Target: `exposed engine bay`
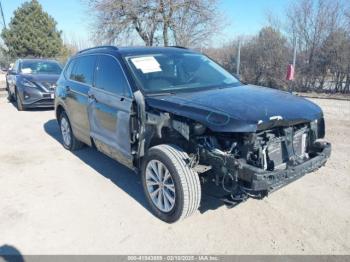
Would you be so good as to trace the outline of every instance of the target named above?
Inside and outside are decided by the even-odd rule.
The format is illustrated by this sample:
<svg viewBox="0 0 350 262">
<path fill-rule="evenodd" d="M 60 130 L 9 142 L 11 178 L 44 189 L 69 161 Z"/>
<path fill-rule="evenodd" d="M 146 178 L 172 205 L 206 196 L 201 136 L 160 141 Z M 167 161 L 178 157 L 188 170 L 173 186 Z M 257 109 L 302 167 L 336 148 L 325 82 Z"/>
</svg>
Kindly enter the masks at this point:
<svg viewBox="0 0 350 262">
<path fill-rule="evenodd" d="M 330 155 L 331 149 L 330 144 L 322 140 L 324 136 L 324 122 L 323 118 L 310 122 L 301 122 L 289 125 L 285 123 L 279 125 L 278 121 L 274 121 L 269 129 L 262 127 L 255 132 L 243 133 L 236 132 L 230 133 L 211 131 L 202 124 L 167 113 L 152 112 L 145 115 L 146 121 L 146 137 L 154 137 L 142 147 L 147 148 L 160 143 L 170 143 L 178 145 L 190 154 L 191 160 L 188 164 L 199 174 L 204 188 L 211 187 L 212 196 L 222 199 L 229 206 L 233 206 L 245 200 L 249 197 L 263 198 L 273 191 L 322 166 Z"/>
<path fill-rule="evenodd" d="M 208 181 L 211 181 L 222 188 L 228 194 L 224 200 L 229 204 L 235 205 L 237 203 L 244 200 L 249 196 L 257 198 L 261 198 L 265 196 L 270 192 L 275 190 L 324 164 L 330 153 L 330 144 L 322 140 L 324 133 L 324 122 L 321 118 L 320 120 L 309 123 L 298 124 L 290 127 L 278 127 L 254 133 L 239 133 L 227 135 L 217 134 L 210 136 L 206 136 L 198 137 L 198 142 L 200 161 L 206 165 L 210 166 L 210 171 L 207 176 Z"/>
</svg>

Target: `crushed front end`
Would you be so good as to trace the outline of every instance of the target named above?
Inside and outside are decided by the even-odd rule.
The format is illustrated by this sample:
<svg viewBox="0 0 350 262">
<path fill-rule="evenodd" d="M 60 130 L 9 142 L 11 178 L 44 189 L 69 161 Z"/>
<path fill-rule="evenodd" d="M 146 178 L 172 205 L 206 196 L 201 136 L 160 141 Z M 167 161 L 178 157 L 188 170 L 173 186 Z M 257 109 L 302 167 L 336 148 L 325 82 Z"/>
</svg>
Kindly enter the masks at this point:
<svg viewBox="0 0 350 262">
<path fill-rule="evenodd" d="M 197 167 L 198 171 L 205 170 L 202 176 L 204 180 L 210 184 L 215 184 L 223 193 L 220 197 L 228 204 L 233 206 L 249 197 L 262 198 L 271 192 L 280 188 L 310 172 L 314 171 L 325 164 L 331 153 L 331 144 L 322 140 L 324 133 L 324 120 L 322 118 L 311 122 L 290 124 L 286 123 L 282 125 L 275 124 L 271 126 L 261 126 L 256 133 L 208 133 L 196 137 L 198 166 Z"/>
</svg>

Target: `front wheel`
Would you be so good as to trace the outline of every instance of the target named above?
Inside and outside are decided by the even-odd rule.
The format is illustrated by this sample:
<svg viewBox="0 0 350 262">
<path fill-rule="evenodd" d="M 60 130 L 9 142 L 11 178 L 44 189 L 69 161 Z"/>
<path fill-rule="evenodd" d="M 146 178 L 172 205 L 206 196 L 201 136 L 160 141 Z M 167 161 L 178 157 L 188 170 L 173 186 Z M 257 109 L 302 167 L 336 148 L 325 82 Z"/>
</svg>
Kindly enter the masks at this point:
<svg viewBox="0 0 350 262">
<path fill-rule="evenodd" d="M 7 98 L 9 102 L 13 102 L 14 100 L 13 96 L 10 91 L 8 87 L 7 88 Z"/>
<path fill-rule="evenodd" d="M 19 93 L 16 91 L 16 100 L 17 110 L 20 111 L 24 111 L 25 109 L 25 108 L 21 100 Z"/>
<path fill-rule="evenodd" d="M 172 223 L 192 215 L 199 207 L 201 199 L 201 188 L 198 174 L 191 168 L 187 165 L 189 158 L 187 153 L 177 146 L 164 144 L 153 147 L 149 150 L 143 163 L 142 172 L 142 182 L 146 197 L 152 211 L 157 217 L 166 222 Z"/>
</svg>

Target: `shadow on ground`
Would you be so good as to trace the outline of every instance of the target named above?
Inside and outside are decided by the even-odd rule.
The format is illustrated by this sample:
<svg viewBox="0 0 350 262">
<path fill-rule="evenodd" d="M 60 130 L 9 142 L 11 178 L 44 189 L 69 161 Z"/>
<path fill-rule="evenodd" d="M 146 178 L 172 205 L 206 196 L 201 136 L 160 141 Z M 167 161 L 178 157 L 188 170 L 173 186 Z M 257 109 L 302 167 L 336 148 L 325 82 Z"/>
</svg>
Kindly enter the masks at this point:
<svg viewBox="0 0 350 262">
<path fill-rule="evenodd" d="M 131 170 L 93 148 L 87 146 L 79 150 L 72 152 L 73 154 L 95 170 L 100 174 L 112 182 L 132 197 L 148 210 L 147 204 L 143 194 L 143 190 L 140 177 Z M 48 121 L 44 124 L 44 128 L 45 132 L 55 139 L 58 143 L 62 144 L 62 140 L 60 131 L 56 120 L 53 119 Z"/>
<path fill-rule="evenodd" d="M 120 164 L 116 161 L 101 153 L 95 149 L 87 146 L 80 150 L 72 152 L 72 153 L 103 176 L 108 179 L 142 205 L 146 209 L 150 212 L 144 195 L 140 177 L 128 168 Z M 203 213 L 209 210 L 214 210 L 223 205 L 223 202 L 209 196 L 204 193 L 199 211 Z M 52 119 L 43 124 L 45 132 L 55 139 L 58 143 L 62 144 L 62 137 L 56 120 Z"/>
</svg>

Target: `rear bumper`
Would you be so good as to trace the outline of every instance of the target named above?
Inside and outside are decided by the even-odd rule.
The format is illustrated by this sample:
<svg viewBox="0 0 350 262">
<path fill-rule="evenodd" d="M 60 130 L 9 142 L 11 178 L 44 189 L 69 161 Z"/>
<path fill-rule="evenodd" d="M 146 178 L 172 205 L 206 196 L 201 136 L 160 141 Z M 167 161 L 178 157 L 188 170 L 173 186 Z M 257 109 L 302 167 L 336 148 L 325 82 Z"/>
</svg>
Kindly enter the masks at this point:
<svg viewBox="0 0 350 262">
<path fill-rule="evenodd" d="M 331 154 L 331 143 L 323 142 L 319 151 L 315 156 L 300 164 L 296 165 L 288 165 L 286 169 L 282 170 L 266 171 L 244 163 L 240 163 L 240 166 L 238 174 L 240 179 L 242 183 L 242 188 L 246 191 L 254 195 L 257 194 L 261 195 L 262 192 L 268 193 L 276 190 L 298 179 L 306 174 L 311 172 L 319 168 L 324 165 Z"/>
</svg>

